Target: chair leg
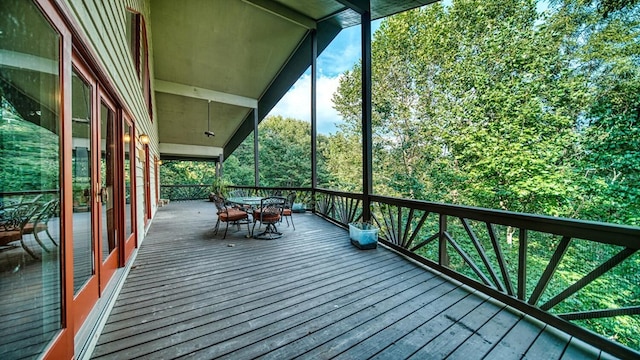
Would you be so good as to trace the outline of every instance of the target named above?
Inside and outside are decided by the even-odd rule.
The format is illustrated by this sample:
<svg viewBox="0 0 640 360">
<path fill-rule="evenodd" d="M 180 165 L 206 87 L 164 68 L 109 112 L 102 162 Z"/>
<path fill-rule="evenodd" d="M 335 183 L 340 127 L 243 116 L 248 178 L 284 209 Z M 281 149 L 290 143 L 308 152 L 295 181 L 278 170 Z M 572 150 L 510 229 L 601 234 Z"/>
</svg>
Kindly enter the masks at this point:
<svg viewBox="0 0 640 360">
<path fill-rule="evenodd" d="M 214 231 L 214 236 L 217 235 L 219 227 L 220 220 L 218 219 L 216 223 L 214 228 L 215 232 Z"/>
<path fill-rule="evenodd" d="M 33 251 L 29 249 L 24 241 L 24 237 L 21 237 L 20 241 L 23 248 L 33 259 L 38 260 L 40 259 Z"/>
<path fill-rule="evenodd" d="M 225 232 L 223 238 L 224 240 L 226 237 L 227 232 L 228 230 L 229 224 L 228 220 L 226 223 Z"/>
<path fill-rule="evenodd" d="M 293 221 L 293 215 L 290 216 L 291 220 L 291 223 L 293 227 L 293 228 L 295 232 L 295 225 Z"/>
<path fill-rule="evenodd" d="M 52 243 L 56 246 L 58 246 L 58 244 L 54 239 L 52 235 L 50 233 L 48 228 L 45 230 L 47 235 Z"/>
<path fill-rule="evenodd" d="M 277 226 L 276 228 L 276 223 L 274 223 L 268 222 L 270 223 L 265 223 L 265 230 L 261 233 L 257 235 L 254 235 L 255 238 L 262 239 L 271 240 L 279 238 L 282 236 L 282 233 L 278 231 Z"/>
<path fill-rule="evenodd" d="M 38 232 L 34 230 L 33 235 L 36 241 L 45 251 L 49 253 L 51 251 L 47 248 L 46 248 L 42 241 L 39 239 Z"/>
</svg>

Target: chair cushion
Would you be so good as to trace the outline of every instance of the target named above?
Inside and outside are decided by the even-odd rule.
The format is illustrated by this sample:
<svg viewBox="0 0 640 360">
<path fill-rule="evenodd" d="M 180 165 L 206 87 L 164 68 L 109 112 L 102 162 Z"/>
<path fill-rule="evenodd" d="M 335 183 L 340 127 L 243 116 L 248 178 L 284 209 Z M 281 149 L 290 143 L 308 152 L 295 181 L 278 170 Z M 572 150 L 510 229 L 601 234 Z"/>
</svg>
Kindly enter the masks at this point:
<svg viewBox="0 0 640 360">
<path fill-rule="evenodd" d="M 286 216 L 291 216 L 292 214 L 292 210 L 290 209 L 284 209 L 283 212 L 283 214 L 281 215 Z"/>
<path fill-rule="evenodd" d="M 36 223 L 27 223 L 24 228 L 23 231 L 24 234 L 32 234 L 35 230 L 35 232 L 39 232 L 47 230 L 47 225 L 39 223 L 35 224 Z"/>
<path fill-rule="evenodd" d="M 18 230 L 2 230 L 4 229 L 0 230 L 0 245 L 5 245 L 11 242 L 19 240 L 22 238 L 22 232 Z"/>
<path fill-rule="evenodd" d="M 218 215 L 221 221 L 235 221 L 244 219 L 248 218 L 248 216 L 246 212 L 239 210 L 229 209 L 228 212 L 223 212 L 219 214 Z"/>
</svg>

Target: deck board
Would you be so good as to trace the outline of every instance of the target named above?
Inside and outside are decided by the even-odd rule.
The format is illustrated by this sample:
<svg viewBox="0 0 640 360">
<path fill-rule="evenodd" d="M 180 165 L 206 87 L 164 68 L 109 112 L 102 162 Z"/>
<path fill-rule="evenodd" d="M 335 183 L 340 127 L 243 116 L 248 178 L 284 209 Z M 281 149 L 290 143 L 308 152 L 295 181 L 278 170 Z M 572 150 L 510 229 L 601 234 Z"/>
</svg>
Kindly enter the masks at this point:
<svg viewBox="0 0 640 360">
<path fill-rule="evenodd" d="M 284 224 L 279 227 L 285 235 L 277 240 L 258 240 L 244 237 L 246 230 L 229 229 L 226 240 L 212 234 L 215 220 L 212 204 L 205 202 L 174 203 L 158 211 L 93 353 L 94 359 L 173 358 L 207 359 L 216 358 L 239 359 L 263 358 L 268 359 L 315 358 L 362 359 L 446 358 L 471 359 L 485 358 L 518 359 L 522 356 L 571 359 L 599 352 L 565 334 L 541 325 L 526 316 L 408 260 L 381 246 L 373 250 L 360 251 L 349 243 L 348 232 L 312 214 L 295 214 L 296 230 Z"/>
</svg>

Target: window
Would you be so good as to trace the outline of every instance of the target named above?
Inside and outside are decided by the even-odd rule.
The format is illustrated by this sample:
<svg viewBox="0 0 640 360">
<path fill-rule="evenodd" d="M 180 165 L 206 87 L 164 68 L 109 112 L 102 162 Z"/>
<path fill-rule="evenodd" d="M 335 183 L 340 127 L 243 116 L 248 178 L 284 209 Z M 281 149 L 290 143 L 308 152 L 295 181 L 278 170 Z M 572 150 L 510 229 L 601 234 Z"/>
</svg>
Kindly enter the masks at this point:
<svg viewBox="0 0 640 360">
<path fill-rule="evenodd" d="M 0 123 L 0 203 L 0 246 L 1 250 L 0 267 L 0 314 L 11 314 L 13 320 L 0 321 L 0 331 L 4 334 L 0 346 L 0 358 L 32 358 L 42 352 L 62 327 L 62 299 L 60 235 L 61 167 L 61 123 L 60 90 L 61 36 L 51 25 L 33 2 L 20 0 L 3 0 L 0 27 L 2 34 L 0 45 Z"/>
<path fill-rule="evenodd" d="M 151 94 L 150 79 L 148 63 L 148 51 L 146 31 L 146 27 L 142 15 L 132 10 L 128 10 L 126 17 L 126 34 L 134 67 L 141 85 L 142 92 L 150 115 L 152 119 L 152 107 Z"/>
</svg>

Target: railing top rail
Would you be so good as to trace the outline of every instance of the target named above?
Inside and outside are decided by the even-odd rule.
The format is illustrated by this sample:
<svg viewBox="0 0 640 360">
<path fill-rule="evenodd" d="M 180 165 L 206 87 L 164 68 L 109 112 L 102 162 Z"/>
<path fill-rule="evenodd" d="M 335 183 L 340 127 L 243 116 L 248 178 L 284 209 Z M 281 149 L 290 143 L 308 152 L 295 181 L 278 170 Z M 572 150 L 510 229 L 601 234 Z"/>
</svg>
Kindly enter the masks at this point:
<svg viewBox="0 0 640 360">
<path fill-rule="evenodd" d="M 45 189 L 41 190 L 28 190 L 9 192 L 0 192 L 0 197 L 16 196 L 27 195 L 48 194 L 56 194 L 60 192 L 60 190 L 58 189 Z"/>
<path fill-rule="evenodd" d="M 252 189 L 273 190 L 279 190 L 300 191 L 310 191 L 313 189 L 309 187 L 264 187 L 262 186 L 256 187 L 252 185 L 230 185 L 229 188 L 240 189 Z"/>
<path fill-rule="evenodd" d="M 495 224 L 548 233 L 627 247 L 634 249 L 640 249 L 640 228 L 630 226 L 583 220 L 560 218 L 543 215 L 538 215 L 466 206 L 445 204 L 420 200 L 410 200 L 384 196 L 372 195 L 372 201 L 422 210 L 452 216 Z"/>
<path fill-rule="evenodd" d="M 551 216 L 530 214 L 500 210 L 458 205 L 454 205 L 420 200 L 405 199 L 387 196 L 371 195 L 371 201 L 378 202 L 462 218 L 481 221 L 493 224 L 509 226 L 535 231 L 548 233 L 627 247 L 638 250 L 640 246 L 640 227 L 631 226 L 584 220 L 561 218 Z M 362 194 L 324 189 L 316 189 L 316 191 L 333 195 L 362 199 Z"/>
<path fill-rule="evenodd" d="M 360 193 L 356 193 L 340 191 L 333 190 L 321 188 L 317 188 L 316 191 L 333 195 L 343 196 L 362 200 L 364 197 L 364 195 Z"/>
<path fill-rule="evenodd" d="M 213 185 L 209 184 L 162 184 L 159 186 L 164 187 L 210 187 Z"/>
</svg>

